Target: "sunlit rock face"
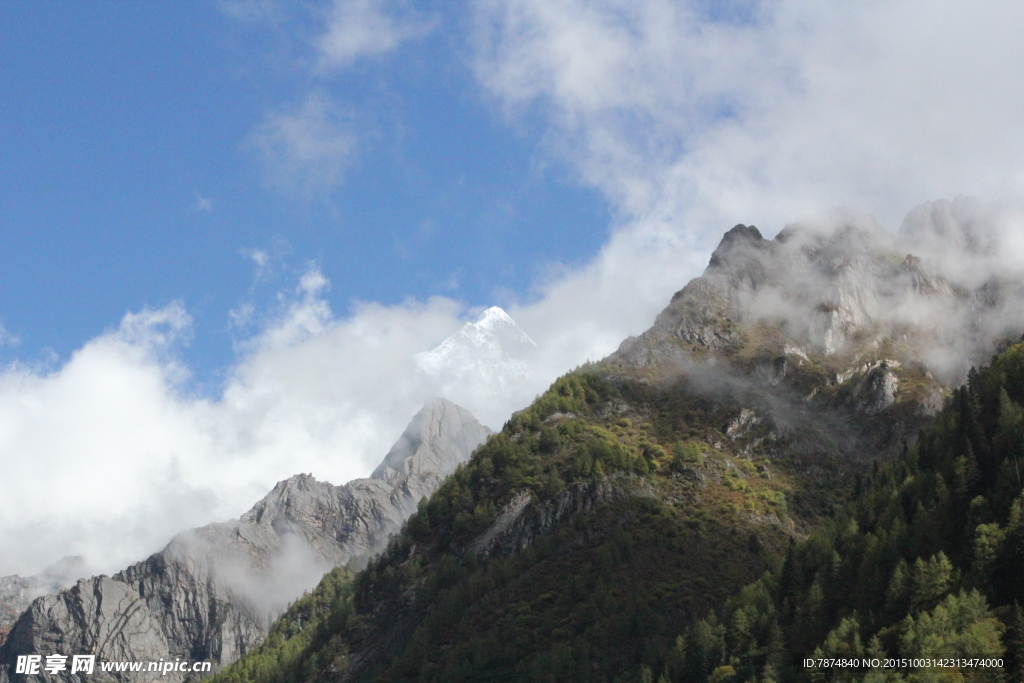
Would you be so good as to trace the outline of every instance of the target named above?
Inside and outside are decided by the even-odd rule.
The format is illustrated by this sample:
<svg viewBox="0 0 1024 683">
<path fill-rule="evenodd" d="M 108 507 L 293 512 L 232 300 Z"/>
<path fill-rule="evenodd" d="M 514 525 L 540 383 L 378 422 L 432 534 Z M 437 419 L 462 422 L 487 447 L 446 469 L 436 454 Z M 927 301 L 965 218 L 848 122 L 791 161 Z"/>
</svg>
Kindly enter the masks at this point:
<svg viewBox="0 0 1024 683">
<path fill-rule="evenodd" d="M 261 642 L 274 618 L 333 567 L 382 549 L 389 538 L 436 487 L 491 433 L 463 408 L 442 398 L 428 400 L 371 477 L 336 486 L 302 473 L 280 483 L 240 519 L 180 533 L 159 553 L 114 575 L 81 580 L 67 590 L 35 599 L 17 621 L 0 652 L 0 665 L 10 665 L 19 654 L 93 653 L 105 660 L 154 661 L 164 659 L 212 660 L 219 665 L 229 664 Z M 145 676 L 121 674 L 124 680 L 147 680 Z M 181 674 L 170 673 L 162 679 L 181 680 Z"/>
</svg>

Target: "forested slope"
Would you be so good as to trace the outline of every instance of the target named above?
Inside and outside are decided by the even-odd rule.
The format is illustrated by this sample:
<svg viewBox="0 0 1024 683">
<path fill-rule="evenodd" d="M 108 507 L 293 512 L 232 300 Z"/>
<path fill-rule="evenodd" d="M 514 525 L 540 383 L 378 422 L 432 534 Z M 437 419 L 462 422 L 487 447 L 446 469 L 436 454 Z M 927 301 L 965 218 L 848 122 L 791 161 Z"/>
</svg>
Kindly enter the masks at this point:
<svg viewBox="0 0 1024 683">
<path fill-rule="evenodd" d="M 857 482 L 855 495 L 821 531 L 790 547 L 781 565 L 732 599 L 720 617 L 710 616 L 687 630 L 669 658 L 665 677 L 671 681 L 703 681 L 735 672 L 731 680 L 905 681 L 1024 681 L 1024 494 L 1022 490 L 1024 458 L 1024 345 L 1018 344 L 1002 353 L 954 393 L 932 428 L 897 461 L 878 466 Z M 886 658 L 1003 658 L 1005 672 L 983 667 L 949 669 L 901 667 L 897 670 L 807 671 L 799 664 L 804 657 L 864 657 Z"/>
<path fill-rule="evenodd" d="M 781 470 L 705 444 L 716 439 L 706 426 L 692 437 L 672 419 L 637 422 L 631 406 L 647 388 L 622 383 L 619 387 L 586 370 L 565 377 L 477 451 L 471 462 L 453 475 L 410 521 L 384 554 L 346 584 L 338 573 L 288 613 L 266 646 L 221 675 L 228 681 L 345 680 L 503 681 L 522 680 L 632 680 L 642 664 L 661 665 L 683 627 L 765 572 L 797 526 L 786 507 L 793 480 Z M 695 397 L 692 408 L 708 424 L 717 405 Z M 310 624 L 302 612 L 319 603 L 320 624 Z M 306 630 L 290 641 L 283 638 L 306 621 Z M 326 598 L 327 585 L 336 597 Z"/>
</svg>

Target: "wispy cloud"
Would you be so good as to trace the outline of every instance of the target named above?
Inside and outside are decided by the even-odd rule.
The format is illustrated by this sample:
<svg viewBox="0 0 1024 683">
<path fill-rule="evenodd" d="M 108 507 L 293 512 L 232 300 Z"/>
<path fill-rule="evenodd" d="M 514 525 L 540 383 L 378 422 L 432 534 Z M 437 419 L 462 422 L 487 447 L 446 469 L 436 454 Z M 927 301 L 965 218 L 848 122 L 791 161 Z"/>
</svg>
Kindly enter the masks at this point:
<svg viewBox="0 0 1024 683">
<path fill-rule="evenodd" d="M 249 135 L 247 146 L 257 151 L 263 164 L 267 180 L 273 185 L 306 195 L 334 187 L 342 180 L 344 172 L 351 163 L 356 152 L 358 139 L 353 115 L 336 102 L 323 90 L 309 92 L 302 104 L 295 106 L 289 105 L 269 113 L 262 124 Z"/>
<path fill-rule="evenodd" d="M 910 0 L 841 4 L 782 0 L 751 3 L 742 17 L 708 15 L 706 3 L 671 0 L 476 0 L 476 71 L 482 84 L 509 115 L 533 108 L 546 121 L 548 152 L 572 163 L 584 181 L 602 189 L 627 219 L 661 220 L 688 234 L 714 235 L 731 222 L 754 221 L 773 229 L 805 212 L 840 204 L 866 207 L 891 225 L 919 201 L 963 192 L 994 196 L 1020 192 L 1024 173 L 1024 130 L 1016 123 L 1024 95 L 1015 84 L 1024 49 L 1011 28 L 1024 20 L 1024 7 L 1006 3 L 951 5 Z"/>
<path fill-rule="evenodd" d="M 356 126 L 357 115 L 351 104 L 330 93 L 330 79 L 362 59 L 378 58 L 394 51 L 407 41 L 426 35 L 436 26 L 436 22 L 423 16 L 400 0 L 335 0 L 312 12 L 314 29 L 298 29 L 302 68 L 311 84 L 300 101 L 283 104 L 268 112 L 263 121 L 248 136 L 246 145 L 257 150 L 270 185 L 309 197 L 331 190 L 344 180 L 344 174 L 366 134 Z M 284 19 L 289 13 L 272 0 L 240 0 L 223 5 L 225 13 L 237 20 L 296 28 Z"/>
<path fill-rule="evenodd" d="M 195 194 L 195 200 L 193 205 L 196 211 L 209 212 L 213 210 L 213 201 L 209 198 L 197 192 Z"/>
<path fill-rule="evenodd" d="M 320 53 L 320 70 L 333 70 L 347 67 L 360 58 L 383 55 L 394 50 L 405 41 L 425 35 L 433 29 L 437 22 L 425 19 L 399 3 L 382 0 L 335 0 L 330 12 L 326 30 L 313 42 Z"/>
<path fill-rule="evenodd" d="M 18 336 L 11 333 L 2 325 L 0 325 L 0 348 L 7 347 L 16 347 L 21 343 L 21 339 Z"/>
<path fill-rule="evenodd" d="M 262 249 L 243 249 L 241 253 L 252 261 L 255 266 L 254 279 L 259 280 L 264 276 L 269 268 L 271 257 L 267 251 Z"/>
</svg>

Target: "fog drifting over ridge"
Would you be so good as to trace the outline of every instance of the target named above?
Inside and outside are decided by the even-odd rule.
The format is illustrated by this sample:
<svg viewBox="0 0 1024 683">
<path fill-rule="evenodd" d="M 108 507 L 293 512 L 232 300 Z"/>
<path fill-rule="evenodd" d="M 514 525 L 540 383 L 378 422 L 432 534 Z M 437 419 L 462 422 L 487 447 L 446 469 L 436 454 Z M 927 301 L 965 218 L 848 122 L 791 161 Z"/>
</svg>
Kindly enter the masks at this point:
<svg viewBox="0 0 1024 683">
<path fill-rule="evenodd" d="M 472 16 L 470 65 L 495 113 L 514 124 L 535 116 L 544 130 L 539 156 L 568 165 L 582 185 L 600 189 L 616 217 L 601 253 L 580 268 L 554 269 L 520 300 L 498 301 L 542 350 L 524 393 L 465 406 L 491 427 L 570 367 L 613 351 L 623 338 L 644 331 L 674 292 L 702 271 L 719 236 L 735 223 L 755 224 L 770 238 L 790 222 L 839 204 L 871 211 L 891 234 L 909 209 L 927 200 L 964 193 L 989 198 L 1020 198 L 1024 176 L 1024 93 L 1017 85 L 1024 44 L 1018 38 L 1024 7 L 1001 2 L 955 7 L 922 2 L 872 2 L 849 6 L 789 1 L 752 3 L 740 18 L 710 16 L 706 4 L 665 0 L 476 0 L 456 6 Z M 174 350 L 189 335 L 190 321 L 185 305 L 128 313 L 118 327 L 90 341 L 54 370 L 14 364 L 0 372 L 0 451 L 5 473 L 0 489 L 0 573 L 31 573 L 64 555 L 84 553 L 99 570 L 111 571 L 143 557 L 183 528 L 238 516 L 280 479 L 304 470 L 337 484 L 370 471 L 434 387 L 415 368 L 414 354 L 427 351 L 477 313 L 443 296 L 391 306 L 362 302 L 345 316 L 332 312 L 323 295 L 323 280 L 312 276 L 289 294 L 291 305 L 247 343 L 218 399 L 190 398 L 187 373 Z M 309 180 L 333 173 L 342 160 L 300 153 L 337 137 L 330 108 L 340 104 L 326 97 L 318 101 L 316 124 L 289 117 L 290 135 L 273 137 L 278 172 L 297 174 L 306 186 L 330 185 Z M 318 68 L 344 68 L 362 51 L 375 55 L 408 47 L 383 3 L 361 3 L 373 9 L 373 22 Z M 1010 269 L 1023 260 L 1019 223 L 1008 217 L 996 260 L 977 260 L 981 275 L 997 261 Z M 320 51 L 335 28 L 329 23 L 308 41 Z M 351 17 L 348 0 L 335 0 L 333 17 Z"/>
</svg>

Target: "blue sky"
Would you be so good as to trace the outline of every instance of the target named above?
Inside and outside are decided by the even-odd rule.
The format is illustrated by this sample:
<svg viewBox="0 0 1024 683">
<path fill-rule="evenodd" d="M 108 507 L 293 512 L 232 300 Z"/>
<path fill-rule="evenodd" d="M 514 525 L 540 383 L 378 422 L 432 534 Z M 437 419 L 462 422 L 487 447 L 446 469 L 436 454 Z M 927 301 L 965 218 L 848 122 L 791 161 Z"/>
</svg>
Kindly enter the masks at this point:
<svg viewBox="0 0 1024 683">
<path fill-rule="evenodd" d="M 0 287 L 4 293 L 0 322 L 22 342 L 6 354 L 32 360 L 49 347 L 62 358 L 133 311 L 182 299 L 193 318 L 192 342 L 183 351 L 197 377 L 216 375 L 234 358 L 228 313 L 244 300 L 272 308 L 273 294 L 314 261 L 332 284 L 326 299 L 341 313 L 355 300 L 393 303 L 440 293 L 477 307 L 529 297 L 531 284 L 553 263 L 579 263 L 593 257 L 608 235 L 609 213 L 601 194 L 582 185 L 569 168 L 537 153 L 543 130 L 527 117 L 507 121 L 474 78 L 466 46 L 464 22 L 440 2 L 417 7 L 428 28 L 384 55 L 370 54 L 327 74 L 316 71 L 308 42 L 321 30 L 322 8 L 293 6 L 278 18 L 241 19 L 218 3 L 13 3 L 0 6 L 0 192 Z M 277 179 L 253 140 L 270 114 L 300 107 L 310 91 L 328 100 L 357 139 L 336 177 L 326 181 Z M 272 257 L 272 277 L 254 282 L 254 265 L 243 250 L 259 250 Z"/>
</svg>

